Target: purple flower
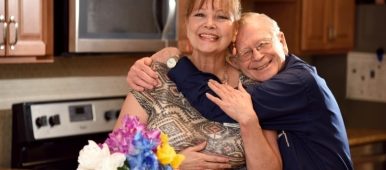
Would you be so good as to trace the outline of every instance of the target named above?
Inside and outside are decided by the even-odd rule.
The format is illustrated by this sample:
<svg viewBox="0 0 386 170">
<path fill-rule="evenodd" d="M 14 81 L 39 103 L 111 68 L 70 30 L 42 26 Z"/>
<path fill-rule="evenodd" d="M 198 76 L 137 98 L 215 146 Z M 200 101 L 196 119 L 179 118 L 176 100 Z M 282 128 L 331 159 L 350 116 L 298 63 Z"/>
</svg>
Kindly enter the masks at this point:
<svg viewBox="0 0 386 170">
<path fill-rule="evenodd" d="M 159 163 L 156 156 L 154 151 L 155 151 L 160 143 L 160 130 L 148 130 L 144 125 L 140 123 L 137 117 L 129 116 L 125 116 L 122 123 L 122 127 L 113 131 L 109 134 L 109 138 L 105 142 L 108 146 L 112 154 L 117 152 L 125 154 L 129 164 L 130 169 L 139 169 L 152 169 L 156 170 L 159 169 Z"/>
</svg>

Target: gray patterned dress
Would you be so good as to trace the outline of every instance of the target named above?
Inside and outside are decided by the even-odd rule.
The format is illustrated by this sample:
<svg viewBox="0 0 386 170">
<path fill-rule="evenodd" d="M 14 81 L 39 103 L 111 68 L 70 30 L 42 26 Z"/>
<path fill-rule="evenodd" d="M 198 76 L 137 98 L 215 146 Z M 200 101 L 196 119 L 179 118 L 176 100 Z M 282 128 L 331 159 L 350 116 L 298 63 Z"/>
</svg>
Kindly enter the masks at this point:
<svg viewBox="0 0 386 170">
<path fill-rule="evenodd" d="M 232 166 L 235 168 L 240 168 L 245 166 L 245 158 L 243 146 L 240 134 L 240 129 L 234 124 L 226 124 L 210 121 L 203 117 L 197 110 L 193 108 L 180 92 L 178 91 L 174 82 L 170 81 L 167 75 L 168 69 L 165 64 L 155 63 L 151 66 L 158 71 L 160 81 L 159 86 L 152 90 L 148 90 L 144 92 L 131 91 L 131 92 L 140 104 L 146 111 L 149 116 L 148 125 L 149 128 L 158 129 L 165 133 L 169 136 L 169 143 L 178 151 L 182 150 L 188 147 L 193 146 L 203 141 L 207 141 L 207 146 L 203 152 L 218 155 L 226 156 L 230 158 Z"/>
</svg>

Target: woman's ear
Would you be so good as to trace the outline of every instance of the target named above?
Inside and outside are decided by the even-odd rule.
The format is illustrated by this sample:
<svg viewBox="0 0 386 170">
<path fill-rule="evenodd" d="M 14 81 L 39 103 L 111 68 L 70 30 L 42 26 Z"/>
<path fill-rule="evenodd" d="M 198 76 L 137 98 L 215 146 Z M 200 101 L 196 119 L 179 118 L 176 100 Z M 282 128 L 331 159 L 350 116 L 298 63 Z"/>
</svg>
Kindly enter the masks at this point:
<svg viewBox="0 0 386 170">
<path fill-rule="evenodd" d="M 227 56 L 226 58 L 226 62 L 233 67 L 237 69 L 241 68 L 239 66 L 239 65 L 237 57 L 234 55 L 230 56 Z"/>
</svg>

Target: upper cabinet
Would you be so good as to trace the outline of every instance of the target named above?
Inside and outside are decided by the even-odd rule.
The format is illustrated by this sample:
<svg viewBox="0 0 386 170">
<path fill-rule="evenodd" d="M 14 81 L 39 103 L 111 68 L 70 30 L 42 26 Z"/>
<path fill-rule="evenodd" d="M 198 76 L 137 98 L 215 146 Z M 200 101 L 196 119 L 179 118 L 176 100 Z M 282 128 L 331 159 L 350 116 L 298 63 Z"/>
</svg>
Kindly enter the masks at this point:
<svg viewBox="0 0 386 170">
<path fill-rule="evenodd" d="M 352 0 L 302 0 L 301 17 L 301 43 L 300 50 L 305 52 L 309 51 L 331 52 L 346 52 L 353 48 L 354 40 L 354 17 L 355 13 L 354 6 L 355 2 Z"/>
<path fill-rule="evenodd" d="M 0 52 L 0 63 L 23 63 L 46 62 L 52 62 L 53 58 L 52 51 L 53 53 L 52 30 L 53 25 L 52 22 L 52 15 L 53 13 L 52 0 L 0 0 L 0 17 L 1 21 L 0 36 L 1 47 Z"/>
</svg>

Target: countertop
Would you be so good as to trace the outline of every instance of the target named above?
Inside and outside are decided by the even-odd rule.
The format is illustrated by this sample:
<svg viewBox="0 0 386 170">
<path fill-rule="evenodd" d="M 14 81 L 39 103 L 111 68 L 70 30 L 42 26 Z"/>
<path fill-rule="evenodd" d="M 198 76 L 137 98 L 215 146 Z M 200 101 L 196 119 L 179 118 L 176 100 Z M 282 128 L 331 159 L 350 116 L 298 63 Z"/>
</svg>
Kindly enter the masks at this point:
<svg viewBox="0 0 386 170">
<path fill-rule="evenodd" d="M 386 130 L 372 129 L 356 129 L 351 128 L 347 129 L 347 132 L 349 140 L 350 147 L 363 145 L 367 144 L 371 144 L 381 142 L 385 142 L 386 144 Z M 21 170 L 21 169 L 1 168 L 0 169 L 1 170 Z"/>
<path fill-rule="evenodd" d="M 386 142 L 386 130 L 372 129 L 347 129 L 347 130 L 349 141 L 350 146 L 356 146 L 361 145 L 374 143 L 381 142 Z"/>
</svg>

